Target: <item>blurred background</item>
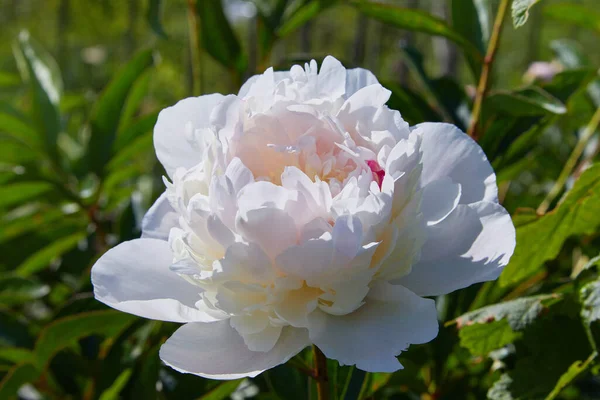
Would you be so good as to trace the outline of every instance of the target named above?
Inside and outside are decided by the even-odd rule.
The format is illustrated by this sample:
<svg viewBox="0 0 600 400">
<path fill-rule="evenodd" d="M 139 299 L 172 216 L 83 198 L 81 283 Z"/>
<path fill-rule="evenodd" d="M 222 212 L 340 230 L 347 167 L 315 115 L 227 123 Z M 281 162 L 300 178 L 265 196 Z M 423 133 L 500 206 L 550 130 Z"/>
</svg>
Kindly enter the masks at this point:
<svg viewBox="0 0 600 400">
<path fill-rule="evenodd" d="M 236 381 L 223 384 L 181 374 L 160 365 L 158 347 L 177 325 L 148 321 L 111 311 L 94 300 L 89 275 L 91 265 L 102 253 L 119 242 L 139 237 L 141 217 L 164 189 L 162 169 L 152 148 L 152 130 L 159 111 L 183 98 L 210 93 L 235 93 L 247 78 L 272 66 L 277 70 L 332 54 L 346 66 L 369 68 L 393 93 L 389 103 L 412 125 L 424 121 L 448 121 L 466 131 L 486 49 L 500 0 L 392 0 L 384 2 L 317 0 L 0 0 L 0 379 L 0 398 L 49 399 L 219 399 L 223 398 L 302 399 L 315 395 L 308 379 L 301 372 L 305 361 L 310 366 L 310 354 L 300 356 L 293 366 L 282 366 L 251 381 Z M 597 0 L 547 0 L 514 2 L 529 5 L 527 24 L 516 28 L 509 8 L 491 74 L 491 91 L 483 106 L 479 129 L 485 133 L 480 142 L 497 171 L 501 200 L 512 215 L 521 207 L 536 207 L 543 202 L 600 102 L 599 64 L 600 4 Z M 574 348 L 542 374 L 547 378 L 516 386 L 493 384 L 515 365 L 515 346 L 505 337 L 484 349 L 504 349 L 501 355 L 466 346 L 454 327 L 444 328 L 433 344 L 413 347 L 401 357 L 406 369 L 398 374 L 362 374 L 362 398 L 424 399 L 535 398 L 544 398 L 573 361 L 585 359 L 586 349 Z M 587 263 L 599 250 L 594 236 L 568 242 L 540 279 L 541 264 L 520 274 L 503 287 L 479 285 L 440 300 L 440 321 L 451 321 L 465 312 L 488 304 L 561 287 L 574 270 Z M 561 398 L 600 398 L 599 384 L 593 375 L 562 393 Z M 568 187 L 597 154 L 597 138 L 591 137 Z M 332 366 L 338 379 L 351 381 L 353 371 Z M 575 332 L 568 343 L 586 343 L 585 333 Z"/>
</svg>

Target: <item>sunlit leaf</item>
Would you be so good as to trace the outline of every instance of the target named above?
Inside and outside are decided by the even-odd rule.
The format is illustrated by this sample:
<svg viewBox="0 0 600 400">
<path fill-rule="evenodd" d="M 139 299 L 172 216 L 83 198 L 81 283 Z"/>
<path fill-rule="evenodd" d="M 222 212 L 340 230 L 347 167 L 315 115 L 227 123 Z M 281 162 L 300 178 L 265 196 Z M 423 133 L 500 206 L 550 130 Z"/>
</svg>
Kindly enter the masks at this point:
<svg viewBox="0 0 600 400">
<path fill-rule="evenodd" d="M 511 5 L 512 11 L 513 27 L 518 28 L 525 24 L 529 16 L 529 11 L 531 7 L 541 0 L 513 0 Z"/>
<path fill-rule="evenodd" d="M 451 2 L 452 26 L 454 30 L 470 41 L 478 49 L 480 53 L 484 54 L 486 50 L 489 37 L 489 4 L 483 0 L 465 0 L 457 1 L 455 0 Z"/>
<path fill-rule="evenodd" d="M 500 283 L 504 286 L 518 282 L 536 272 L 545 261 L 555 258 L 561 249 L 564 242 L 569 236 L 593 233 L 600 224 L 600 165 L 594 165 L 583 173 L 562 201 L 555 209 L 543 216 L 538 217 L 523 225 L 517 227 L 516 249 L 509 263 L 500 277 Z"/>
<path fill-rule="evenodd" d="M 127 384 L 132 373 L 132 369 L 126 369 L 118 376 L 110 387 L 101 393 L 99 400 L 117 400 L 121 398 L 119 394 Z"/>
<path fill-rule="evenodd" d="M 564 114 L 567 110 L 565 105 L 557 99 L 542 89 L 537 87 L 530 88 L 521 90 L 517 92 L 496 92 L 489 95 L 485 100 L 485 111 L 492 112 L 492 111 L 512 116 L 533 116 L 553 114 L 558 115 Z"/>
<path fill-rule="evenodd" d="M 230 397 L 230 396 L 237 388 L 244 379 L 239 379 L 225 382 L 220 384 L 209 392 L 198 399 L 200 400 L 222 400 Z"/>
<path fill-rule="evenodd" d="M 484 356 L 493 351 L 513 342 L 522 336 L 520 333 L 514 331 L 510 326 L 506 320 L 501 320 L 484 323 L 479 323 L 464 327 L 459 332 L 461 346 L 466 348 L 474 355 Z"/>
</svg>

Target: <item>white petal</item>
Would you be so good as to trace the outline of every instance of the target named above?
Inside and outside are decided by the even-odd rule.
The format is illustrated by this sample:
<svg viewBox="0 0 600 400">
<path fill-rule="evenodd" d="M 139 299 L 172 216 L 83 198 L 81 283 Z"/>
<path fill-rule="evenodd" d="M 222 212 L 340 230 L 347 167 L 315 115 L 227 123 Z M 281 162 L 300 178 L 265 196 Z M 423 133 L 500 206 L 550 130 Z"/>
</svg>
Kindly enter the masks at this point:
<svg viewBox="0 0 600 400">
<path fill-rule="evenodd" d="M 355 365 L 360 369 L 371 372 L 393 372 L 402 368 L 396 357 L 411 344 L 425 343 L 433 339 L 438 333 L 437 315 L 434 300 L 421 298 L 402 286 L 396 286 L 383 283 L 378 283 L 372 288 L 364 305 L 352 313 L 344 316 L 332 316 L 318 310 L 309 315 L 309 332 L 311 341 L 320 348 L 327 357 L 337 360 L 341 365 Z"/>
<path fill-rule="evenodd" d="M 286 212 L 277 208 L 261 208 L 250 210 L 236 220 L 237 231 L 241 233 L 246 240 L 258 244 L 271 258 L 275 257 L 289 247 L 296 243 L 298 235 L 294 219 Z"/>
<path fill-rule="evenodd" d="M 281 334 L 282 330 L 282 326 L 276 326 L 268 325 L 263 331 L 255 333 L 243 335 L 244 344 L 245 343 L 250 351 L 261 352 L 268 352 L 274 347 L 278 340 Z"/>
<path fill-rule="evenodd" d="M 335 99 L 344 95 L 346 86 L 346 70 L 338 60 L 331 56 L 327 56 L 323 61 L 318 74 L 318 88 L 321 94 L 329 97 Z"/>
<path fill-rule="evenodd" d="M 216 319 L 195 308 L 195 303 L 200 299 L 199 288 L 187 282 L 169 269 L 173 258 L 169 245 L 166 241 L 154 239 L 138 239 L 122 243 L 105 253 L 92 268 L 92 281 L 96 299 L 115 309 L 147 318 L 175 322 L 206 321 L 213 321 Z"/>
<path fill-rule="evenodd" d="M 359 68 L 355 68 L 346 70 L 346 80 L 345 97 L 348 98 L 356 92 L 362 88 L 371 85 L 379 83 L 377 79 L 374 74 L 370 71 L 365 69 Z"/>
<path fill-rule="evenodd" d="M 461 184 L 453 183 L 449 178 L 445 177 L 427 184 L 423 189 L 422 196 L 421 211 L 428 224 L 436 224 L 448 216 L 457 206 L 460 200 L 461 192 Z"/>
<path fill-rule="evenodd" d="M 161 111 L 154 129 L 154 144 L 157 156 L 171 178 L 175 170 L 179 167 L 188 169 L 198 164 L 201 160 L 202 153 L 189 142 L 186 130 L 190 129 L 195 130 L 209 127 L 209 118 L 213 109 L 224 97 L 219 94 L 211 94 L 203 96 L 181 100 L 176 104 Z"/>
<path fill-rule="evenodd" d="M 509 215 L 504 208 L 495 203 L 479 202 L 468 206 L 460 205 L 445 219 L 438 224 L 428 227 L 430 236 L 423 248 L 421 260 L 413 266 L 411 273 L 397 281 L 422 296 L 431 296 L 445 294 L 471 285 L 475 283 L 496 279 L 510 259 L 515 247 L 515 230 Z"/>
<path fill-rule="evenodd" d="M 142 238 L 152 238 L 164 240 L 168 240 L 170 229 L 173 227 L 179 227 L 179 215 L 173 208 L 169 202 L 165 193 L 163 192 L 143 217 L 142 224 Z"/>
<path fill-rule="evenodd" d="M 160 358 L 168 365 L 181 372 L 194 374 L 213 379 L 236 379 L 244 377 L 254 377 L 262 372 L 275 366 L 284 363 L 304 348 L 309 345 L 308 335 L 305 329 L 287 327 L 283 329 L 278 341 L 272 349 L 267 352 L 254 352 L 249 350 L 240 335 L 230 325 L 228 321 L 221 321 L 210 323 L 189 323 L 178 329 L 165 343 L 160 350 Z"/>
<path fill-rule="evenodd" d="M 423 163 L 422 182 L 423 186 L 442 177 L 450 177 L 452 181 L 461 185 L 462 191 L 460 203 L 467 204 L 479 201 L 488 201 L 497 202 L 497 193 L 496 178 L 492 168 L 483 151 L 476 142 L 453 125 L 442 123 L 423 123 L 416 126 L 412 133 L 416 133 L 422 137 L 421 148 L 423 152 Z"/>
</svg>

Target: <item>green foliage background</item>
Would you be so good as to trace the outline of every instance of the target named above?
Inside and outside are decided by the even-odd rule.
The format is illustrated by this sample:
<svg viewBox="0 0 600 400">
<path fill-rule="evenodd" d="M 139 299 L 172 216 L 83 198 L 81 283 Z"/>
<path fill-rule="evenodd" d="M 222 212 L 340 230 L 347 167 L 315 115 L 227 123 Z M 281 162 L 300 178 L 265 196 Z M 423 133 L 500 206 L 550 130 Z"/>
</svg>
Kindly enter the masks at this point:
<svg viewBox="0 0 600 400">
<path fill-rule="evenodd" d="M 163 190 L 162 169 L 152 150 L 152 130 L 159 111 L 185 97 L 215 92 L 235 93 L 246 78 L 272 65 L 277 69 L 332 54 L 346 65 L 370 68 L 393 93 L 389 103 L 412 124 L 427 121 L 447 121 L 468 130 L 476 87 L 487 62 L 493 71 L 474 132 L 498 174 L 500 197 L 517 227 L 517 250 L 498 282 L 480 284 L 437 299 L 441 327 L 439 337 L 427 345 L 413 346 L 399 357 L 405 369 L 393 374 L 367 373 L 328 361 L 332 399 L 600 399 L 600 364 L 597 354 L 600 312 L 600 235 L 600 176 L 598 126 L 600 118 L 600 51 L 600 13 L 597 0 L 391 0 L 386 2 L 323 0 L 0 0 L 0 399 L 226 399 L 316 399 L 315 381 L 310 376 L 313 355 L 308 349 L 289 362 L 247 381 L 217 382 L 178 373 L 160 364 L 157 350 L 178 324 L 149 321 L 107 309 L 92 297 L 90 266 L 104 251 L 122 241 L 139 237 L 141 216 Z M 496 56 L 485 58 L 498 9 L 509 3 Z M 550 61 L 559 71 L 546 79 L 525 74 L 533 61 Z"/>
</svg>

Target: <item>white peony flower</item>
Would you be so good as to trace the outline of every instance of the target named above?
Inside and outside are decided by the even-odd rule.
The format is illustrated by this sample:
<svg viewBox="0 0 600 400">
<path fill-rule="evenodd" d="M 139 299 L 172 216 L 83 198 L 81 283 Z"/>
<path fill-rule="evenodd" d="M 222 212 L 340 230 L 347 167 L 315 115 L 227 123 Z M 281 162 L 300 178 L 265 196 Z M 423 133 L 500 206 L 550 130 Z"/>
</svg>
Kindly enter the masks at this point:
<svg viewBox="0 0 600 400">
<path fill-rule="evenodd" d="M 391 94 L 365 69 L 346 70 L 336 59 L 327 56 L 318 73 L 316 62 L 284 72 L 268 71 L 247 81 L 237 96 L 216 94 L 185 99 L 161 112 L 153 134 L 157 155 L 169 175 L 165 191 L 144 217 L 142 238 L 122 243 L 102 256 L 91 270 L 96 298 L 113 308 L 148 318 L 185 323 L 160 349 L 161 360 L 177 370 L 211 378 L 230 379 L 256 375 L 287 360 L 312 343 L 328 357 L 367 371 L 391 372 L 402 368 L 396 357 L 410 345 L 428 342 L 438 334 L 435 301 L 422 297 L 445 294 L 478 282 L 496 279 L 514 251 L 515 233 L 510 217 L 498 203 L 495 175 L 481 148 L 454 125 L 427 122 L 410 128 L 398 112 L 384 105 Z"/>
</svg>

